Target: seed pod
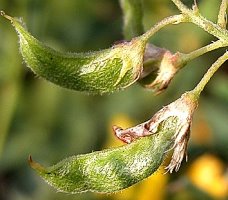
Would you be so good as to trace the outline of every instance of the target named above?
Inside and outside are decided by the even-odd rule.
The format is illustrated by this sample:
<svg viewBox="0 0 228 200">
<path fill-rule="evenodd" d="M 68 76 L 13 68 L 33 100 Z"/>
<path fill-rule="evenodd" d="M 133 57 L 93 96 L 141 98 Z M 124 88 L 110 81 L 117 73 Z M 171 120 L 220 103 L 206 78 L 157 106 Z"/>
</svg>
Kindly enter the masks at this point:
<svg viewBox="0 0 228 200">
<path fill-rule="evenodd" d="M 98 151 L 87 154 L 74 156 L 66 159 L 51 167 L 46 168 L 35 162 L 30 157 L 29 162 L 31 167 L 36 170 L 43 179 L 59 191 L 70 193 L 77 193 L 89 191 L 103 193 L 109 193 L 118 191 L 128 187 L 146 178 L 156 171 L 163 161 L 165 153 L 169 150 L 174 143 L 173 136 L 177 127 L 175 118 L 170 117 L 170 118 L 160 124 L 157 130 L 156 134 L 146 137 L 142 137 L 129 144 L 120 147 Z"/>
<path fill-rule="evenodd" d="M 129 42 L 125 42 L 115 45 L 109 49 L 88 53 L 60 53 L 48 47 L 36 39 L 25 29 L 20 21 L 7 15 L 1 11 L 1 15 L 10 20 L 18 34 L 19 38 L 20 50 L 24 60 L 27 65 L 34 73 L 43 78 L 62 87 L 63 87 L 79 91 L 84 91 L 95 94 L 100 93 L 100 94 L 113 92 L 127 87 L 136 81 L 139 77 L 142 70 L 143 62 L 143 56 L 146 42 L 139 37 L 133 39 Z"/>
</svg>

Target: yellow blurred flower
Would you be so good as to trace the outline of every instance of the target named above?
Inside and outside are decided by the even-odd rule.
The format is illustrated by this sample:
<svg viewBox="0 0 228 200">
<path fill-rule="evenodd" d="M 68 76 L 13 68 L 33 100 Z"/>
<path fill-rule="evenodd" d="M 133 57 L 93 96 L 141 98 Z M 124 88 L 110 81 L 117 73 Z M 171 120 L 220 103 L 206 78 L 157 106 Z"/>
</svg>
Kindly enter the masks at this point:
<svg viewBox="0 0 228 200">
<path fill-rule="evenodd" d="M 191 134 L 191 142 L 197 145 L 206 145 L 211 144 L 213 140 L 213 136 L 211 128 L 209 124 L 209 122 L 207 122 L 206 117 L 204 113 L 199 113 L 196 117 L 193 123 Z"/>
<path fill-rule="evenodd" d="M 157 171 L 156 173 L 151 176 L 147 179 L 142 182 L 141 183 L 139 186 L 139 191 L 136 196 L 135 200 L 161 200 L 165 199 L 165 195 L 166 187 L 168 180 L 168 174 L 164 174 L 165 172 L 165 170 L 163 166 L 161 166 Z"/>
<path fill-rule="evenodd" d="M 216 198 L 223 198 L 228 196 L 228 182 L 224 174 L 223 174 L 225 170 L 225 167 L 221 160 L 215 156 L 213 155 L 207 154 L 198 158 L 191 166 L 188 172 L 188 176 L 192 183 L 197 187 L 203 191 L 206 192 L 212 196 Z"/>
</svg>

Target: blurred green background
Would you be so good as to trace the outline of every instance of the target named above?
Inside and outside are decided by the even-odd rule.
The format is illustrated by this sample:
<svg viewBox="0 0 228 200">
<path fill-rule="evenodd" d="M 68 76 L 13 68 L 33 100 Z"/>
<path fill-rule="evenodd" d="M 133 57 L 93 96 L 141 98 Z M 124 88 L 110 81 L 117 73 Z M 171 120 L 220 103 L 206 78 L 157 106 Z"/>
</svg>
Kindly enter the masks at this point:
<svg viewBox="0 0 228 200">
<path fill-rule="evenodd" d="M 127 127 L 149 119 L 153 114 L 163 106 L 178 98 L 184 91 L 192 89 L 197 83 L 210 65 L 223 53 L 224 49 L 212 52 L 193 61 L 176 76 L 167 91 L 160 95 L 155 97 L 152 92 L 144 89 L 136 84 L 125 90 L 114 94 L 99 96 L 90 96 L 84 93 L 70 91 L 54 85 L 35 76 L 31 71 L 26 68 L 18 49 L 18 43 L 16 34 L 9 22 L 1 17 L 0 22 L 0 180 L 0 200 L 82 200 L 109 199 L 128 200 L 171 199 L 176 200 L 187 199 L 228 199 L 228 67 L 226 63 L 213 78 L 204 92 L 200 101 L 200 105 L 195 115 L 189 149 L 189 162 L 183 164 L 179 172 L 171 175 L 163 175 L 164 169 L 162 168 L 150 178 L 123 192 L 111 195 L 101 195 L 89 193 L 70 195 L 59 193 L 43 182 L 27 164 L 27 158 L 31 154 L 35 160 L 47 166 L 51 165 L 68 156 L 82 153 L 86 153 L 121 144 L 112 136 L 111 125 L 117 124 Z M 0 0 L 0 10 L 4 10 L 9 15 L 22 17 L 31 33 L 41 41 L 58 50 L 76 52 L 96 50 L 110 47 L 115 41 L 122 40 L 122 13 L 117 0 L 67 0 L 63 1 L 55 0 Z M 156 45 L 167 48 L 172 51 L 189 52 L 211 42 L 217 40 L 190 23 L 167 27 L 154 36 L 151 40 Z M 144 21 L 145 29 L 149 28 L 155 23 L 165 17 L 178 12 L 170 0 L 144 0 Z M 198 0 L 199 7 L 202 14 L 211 20 L 216 21 L 220 0 Z M 184 1 L 187 5 L 191 5 L 194 1 Z"/>
</svg>

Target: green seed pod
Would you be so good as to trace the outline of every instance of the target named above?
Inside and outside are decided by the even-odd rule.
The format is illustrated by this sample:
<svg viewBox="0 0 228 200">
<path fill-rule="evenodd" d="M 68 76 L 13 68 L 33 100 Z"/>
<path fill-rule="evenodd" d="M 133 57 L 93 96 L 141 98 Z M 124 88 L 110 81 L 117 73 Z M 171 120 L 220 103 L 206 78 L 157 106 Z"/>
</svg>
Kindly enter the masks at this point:
<svg viewBox="0 0 228 200">
<path fill-rule="evenodd" d="M 27 65 L 34 73 L 43 78 L 62 87 L 63 87 L 79 91 L 84 91 L 96 94 L 108 93 L 128 87 L 138 79 L 141 73 L 143 65 L 143 58 L 146 42 L 142 39 L 140 37 L 136 38 L 129 42 L 125 42 L 115 45 L 111 48 L 95 52 L 87 53 L 61 53 L 48 47 L 36 39 L 25 29 L 20 21 L 7 15 L 1 11 L 1 15 L 10 20 L 17 32 L 19 37 L 20 50 L 24 60 Z"/>
<path fill-rule="evenodd" d="M 120 147 L 98 151 L 87 154 L 74 156 L 66 159 L 51 167 L 46 168 L 35 162 L 30 157 L 29 162 L 31 167 L 36 170 L 43 179 L 59 191 L 69 193 L 77 193 L 89 191 L 103 193 L 109 193 L 118 191 L 128 187 L 146 178 L 156 171 L 161 164 L 167 151 L 171 148 L 174 143 L 173 137 L 177 128 L 176 123 L 176 117 L 171 117 L 160 123 L 157 129 L 156 134 L 138 139 L 129 144 Z"/>
</svg>

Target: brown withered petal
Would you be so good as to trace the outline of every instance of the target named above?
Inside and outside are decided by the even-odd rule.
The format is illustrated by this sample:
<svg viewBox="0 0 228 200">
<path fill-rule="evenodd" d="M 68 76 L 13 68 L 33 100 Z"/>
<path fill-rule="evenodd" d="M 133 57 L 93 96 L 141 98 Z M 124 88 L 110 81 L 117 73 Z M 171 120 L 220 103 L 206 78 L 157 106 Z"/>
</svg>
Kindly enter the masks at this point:
<svg viewBox="0 0 228 200">
<path fill-rule="evenodd" d="M 125 129 L 115 126 L 113 128 L 116 136 L 121 140 L 127 143 L 130 143 L 136 139 L 142 137 L 157 133 L 159 125 L 164 121 L 168 120 L 168 118 L 172 117 L 176 118 L 176 130 L 173 136 L 174 143 L 172 148 L 173 152 L 170 164 L 165 168 L 172 174 L 173 170 L 178 171 L 180 167 L 181 163 L 183 159 L 186 154 L 187 146 L 190 135 L 190 129 L 192 121 L 193 114 L 198 104 L 198 97 L 194 93 L 190 91 L 183 94 L 180 98 L 168 105 L 164 107 L 160 110 L 149 120 L 138 125 L 137 126 Z"/>
<path fill-rule="evenodd" d="M 163 48 L 160 48 L 150 44 L 146 46 L 146 49 L 144 55 L 144 64 L 143 71 L 140 78 L 139 83 L 145 87 L 145 88 L 152 89 L 156 94 L 160 94 L 162 92 L 167 88 L 174 76 L 180 69 L 180 68 L 185 64 L 181 62 L 181 57 L 179 52 L 174 54 L 170 52 L 170 51 Z"/>
</svg>

